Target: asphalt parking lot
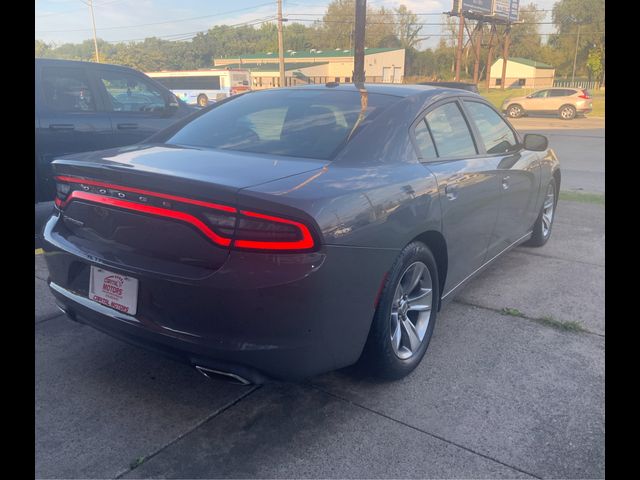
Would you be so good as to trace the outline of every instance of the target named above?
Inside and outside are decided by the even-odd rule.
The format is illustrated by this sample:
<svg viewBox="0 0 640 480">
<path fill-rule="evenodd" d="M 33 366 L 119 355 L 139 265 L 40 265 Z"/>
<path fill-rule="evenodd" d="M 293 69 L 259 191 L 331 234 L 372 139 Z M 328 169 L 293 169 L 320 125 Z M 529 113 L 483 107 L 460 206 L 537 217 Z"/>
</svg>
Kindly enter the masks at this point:
<svg viewBox="0 0 640 480">
<path fill-rule="evenodd" d="M 519 247 L 503 257 L 470 284 L 440 313 L 429 349 L 421 365 L 408 378 L 387 384 L 360 378 L 348 369 L 315 377 L 302 384 L 273 384 L 245 387 L 207 379 L 189 367 L 120 342 L 94 330 L 66 319 L 56 308 L 46 286 L 47 271 L 41 254 L 35 256 L 36 436 L 36 478 L 136 478 L 271 477 L 294 478 L 604 478 L 604 438 L 604 204 L 560 199 L 552 240 L 543 248 Z M 604 120 L 579 119 L 569 122 L 527 118 L 512 122 L 520 130 L 547 134 L 563 165 L 563 190 L 604 193 Z"/>
</svg>

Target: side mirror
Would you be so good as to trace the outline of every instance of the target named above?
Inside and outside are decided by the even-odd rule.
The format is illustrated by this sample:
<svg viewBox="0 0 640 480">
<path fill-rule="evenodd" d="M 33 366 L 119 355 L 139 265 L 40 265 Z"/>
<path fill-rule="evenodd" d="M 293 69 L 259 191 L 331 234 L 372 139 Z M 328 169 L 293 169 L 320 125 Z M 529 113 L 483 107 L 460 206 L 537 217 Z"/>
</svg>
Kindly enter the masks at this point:
<svg viewBox="0 0 640 480">
<path fill-rule="evenodd" d="M 523 142 L 523 145 L 526 150 L 535 151 L 545 151 L 548 147 L 548 140 L 546 136 L 537 134 L 525 134 Z"/>
</svg>

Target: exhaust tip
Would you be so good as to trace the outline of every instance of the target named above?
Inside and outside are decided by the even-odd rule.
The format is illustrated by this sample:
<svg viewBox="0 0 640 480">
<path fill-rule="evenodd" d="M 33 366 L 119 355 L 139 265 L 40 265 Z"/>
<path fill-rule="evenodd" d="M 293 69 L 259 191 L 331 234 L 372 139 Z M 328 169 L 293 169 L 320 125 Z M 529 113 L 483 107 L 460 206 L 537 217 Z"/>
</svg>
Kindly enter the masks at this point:
<svg viewBox="0 0 640 480">
<path fill-rule="evenodd" d="M 253 383 L 251 381 L 241 376 L 234 373 L 217 370 L 206 367 L 195 365 L 196 370 L 197 370 L 203 375 L 208 378 L 217 380 L 221 380 L 232 383 L 242 385 L 250 385 Z"/>
</svg>

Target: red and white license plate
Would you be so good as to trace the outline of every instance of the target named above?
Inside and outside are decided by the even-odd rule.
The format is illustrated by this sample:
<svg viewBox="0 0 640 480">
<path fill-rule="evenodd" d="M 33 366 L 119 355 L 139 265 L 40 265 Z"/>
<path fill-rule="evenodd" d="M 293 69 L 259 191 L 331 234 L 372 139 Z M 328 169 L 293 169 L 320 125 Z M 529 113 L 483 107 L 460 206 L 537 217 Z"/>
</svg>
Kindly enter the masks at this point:
<svg viewBox="0 0 640 480">
<path fill-rule="evenodd" d="M 92 300 L 119 311 L 134 316 L 137 310 L 138 280 L 134 278 L 111 272 L 91 265 L 89 292 L 89 298 Z"/>
</svg>

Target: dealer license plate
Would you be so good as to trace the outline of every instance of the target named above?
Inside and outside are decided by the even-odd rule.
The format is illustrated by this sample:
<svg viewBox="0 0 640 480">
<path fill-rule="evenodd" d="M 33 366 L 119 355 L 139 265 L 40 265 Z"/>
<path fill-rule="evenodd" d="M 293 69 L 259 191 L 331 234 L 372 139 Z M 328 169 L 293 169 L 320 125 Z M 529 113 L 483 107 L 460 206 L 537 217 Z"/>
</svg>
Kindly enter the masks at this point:
<svg viewBox="0 0 640 480">
<path fill-rule="evenodd" d="M 137 310 L 138 280 L 133 278 L 112 272 L 91 265 L 89 292 L 89 298 L 92 300 L 119 311 L 131 315 L 135 315 Z"/>
</svg>

